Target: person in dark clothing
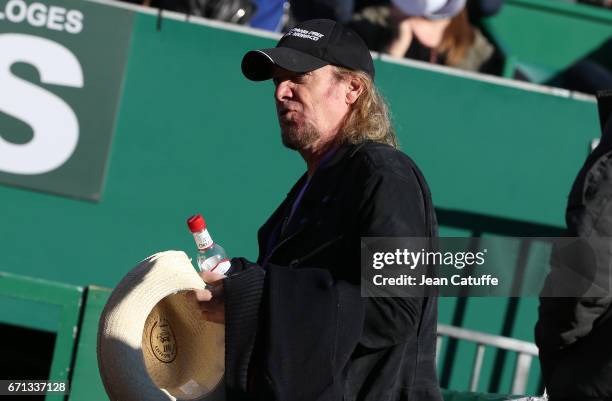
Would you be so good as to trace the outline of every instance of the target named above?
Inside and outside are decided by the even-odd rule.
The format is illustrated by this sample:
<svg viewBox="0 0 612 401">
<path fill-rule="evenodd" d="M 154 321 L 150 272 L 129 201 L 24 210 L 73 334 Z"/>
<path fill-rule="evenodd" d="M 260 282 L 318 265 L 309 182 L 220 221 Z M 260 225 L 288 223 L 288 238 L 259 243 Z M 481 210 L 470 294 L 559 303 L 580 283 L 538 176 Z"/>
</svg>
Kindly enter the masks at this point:
<svg viewBox="0 0 612 401">
<path fill-rule="evenodd" d="M 397 143 L 384 102 L 373 84 L 374 65 L 367 47 L 358 35 L 334 21 L 321 19 L 303 22 L 286 34 L 274 48 L 248 52 L 242 60 L 242 71 L 250 81 L 273 79 L 278 117 L 284 146 L 299 152 L 306 162 L 307 170 L 258 233 L 260 255 L 256 264 L 241 258 L 233 258 L 230 273 L 226 279 L 209 271 L 201 275 L 213 288 L 195 292 L 205 319 L 226 324 L 226 388 L 229 400 L 304 401 L 345 400 L 392 401 L 442 401 L 435 370 L 435 351 L 437 300 L 436 296 L 408 298 L 361 297 L 360 237 L 433 237 L 437 236 L 437 224 L 429 190 L 423 175 L 408 156 L 396 149 Z"/>
<path fill-rule="evenodd" d="M 612 219 L 612 118 L 608 118 L 600 143 L 588 157 L 575 180 L 570 193 L 566 212 L 567 236 L 576 238 L 571 248 L 555 246 L 551 259 L 561 263 L 553 264 L 540 298 L 539 317 L 535 331 L 544 382 L 551 401 L 570 400 L 612 400 L 612 297 L 610 292 Z M 576 297 L 555 297 L 555 292 L 565 295 L 570 294 Z M 588 296 L 578 296 L 577 290 Z M 612 91 L 607 95 L 612 101 Z"/>
</svg>

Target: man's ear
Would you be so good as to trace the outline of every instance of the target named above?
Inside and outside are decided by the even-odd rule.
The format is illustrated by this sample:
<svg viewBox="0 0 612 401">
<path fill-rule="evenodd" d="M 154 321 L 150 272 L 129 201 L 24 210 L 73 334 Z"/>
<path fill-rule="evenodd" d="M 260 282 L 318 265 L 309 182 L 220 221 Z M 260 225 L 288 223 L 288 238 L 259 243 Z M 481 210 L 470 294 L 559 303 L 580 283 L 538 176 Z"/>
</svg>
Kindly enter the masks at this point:
<svg viewBox="0 0 612 401">
<path fill-rule="evenodd" d="M 347 81 L 346 103 L 350 105 L 356 102 L 359 97 L 365 88 L 364 82 L 356 76 L 350 76 Z"/>
</svg>

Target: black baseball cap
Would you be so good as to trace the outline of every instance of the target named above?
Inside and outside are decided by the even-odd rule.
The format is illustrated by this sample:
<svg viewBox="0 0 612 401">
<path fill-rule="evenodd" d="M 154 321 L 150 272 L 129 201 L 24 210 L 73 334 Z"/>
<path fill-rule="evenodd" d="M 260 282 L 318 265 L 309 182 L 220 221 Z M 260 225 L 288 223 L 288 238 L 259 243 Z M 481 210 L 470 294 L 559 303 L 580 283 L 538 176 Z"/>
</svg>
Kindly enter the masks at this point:
<svg viewBox="0 0 612 401">
<path fill-rule="evenodd" d="M 360 36 L 352 30 L 335 21 L 327 19 L 314 19 L 300 23 L 286 33 L 280 40 L 275 48 L 253 50 L 246 53 L 241 63 L 242 71 L 246 78 L 255 81 L 263 81 L 271 78 L 273 65 L 277 65 L 290 71 L 301 73 L 309 72 L 327 65 L 334 65 L 365 72 L 374 78 L 374 66 L 372 58 L 367 46 Z"/>
</svg>

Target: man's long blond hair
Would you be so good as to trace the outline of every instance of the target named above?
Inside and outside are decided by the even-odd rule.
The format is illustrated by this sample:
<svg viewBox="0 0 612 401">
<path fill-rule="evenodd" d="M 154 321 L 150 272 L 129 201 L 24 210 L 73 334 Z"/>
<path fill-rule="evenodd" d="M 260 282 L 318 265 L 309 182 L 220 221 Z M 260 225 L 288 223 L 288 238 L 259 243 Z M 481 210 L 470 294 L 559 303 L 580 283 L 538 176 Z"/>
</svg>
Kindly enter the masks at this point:
<svg viewBox="0 0 612 401">
<path fill-rule="evenodd" d="M 341 130 L 342 134 L 342 141 L 350 143 L 359 143 L 367 140 L 387 144 L 395 148 L 399 147 L 398 141 L 390 120 L 388 107 L 384 99 L 380 94 L 374 84 L 371 78 L 367 73 L 360 71 L 355 71 L 335 66 L 335 72 L 336 78 L 340 80 L 347 79 L 354 77 L 363 82 L 364 89 L 352 107 Z"/>
</svg>

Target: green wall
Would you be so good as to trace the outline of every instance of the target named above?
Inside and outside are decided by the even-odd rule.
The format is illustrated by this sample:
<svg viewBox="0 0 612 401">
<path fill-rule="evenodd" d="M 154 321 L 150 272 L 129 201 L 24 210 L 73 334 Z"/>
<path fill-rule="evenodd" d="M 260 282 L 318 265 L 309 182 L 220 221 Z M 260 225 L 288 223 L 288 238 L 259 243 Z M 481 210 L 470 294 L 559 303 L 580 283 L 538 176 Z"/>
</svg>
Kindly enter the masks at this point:
<svg viewBox="0 0 612 401">
<path fill-rule="evenodd" d="M 561 0 L 506 0 L 500 12 L 484 21 L 484 27 L 506 54 L 510 63 L 522 66 L 524 71 L 538 82 L 543 82 L 559 71 L 587 56 L 612 69 L 612 11 L 603 8 Z"/>
<path fill-rule="evenodd" d="M 247 34 L 165 19 L 161 31 L 156 31 L 156 16 L 139 13 L 134 20 L 134 28 L 104 193 L 98 203 L 86 202 L 4 186 L 0 187 L 2 254 L 0 270 L 81 285 L 92 283 L 112 287 L 132 265 L 153 252 L 166 249 L 193 249 L 191 238 L 184 221 L 192 212 L 203 211 L 215 239 L 226 247 L 230 254 L 256 258 L 256 229 L 281 200 L 305 167 L 298 155 L 282 148 L 275 119 L 271 82 L 253 84 L 242 77 L 238 63 L 246 50 L 273 44 L 271 40 Z M 377 83 L 389 101 L 403 150 L 415 159 L 429 181 L 436 206 L 449 213 L 458 212 L 554 226 L 562 225 L 566 195 L 574 176 L 586 154 L 590 139 L 599 136 L 595 103 L 505 85 L 377 60 Z M 467 232 L 473 232 L 471 219 Z"/>
</svg>

